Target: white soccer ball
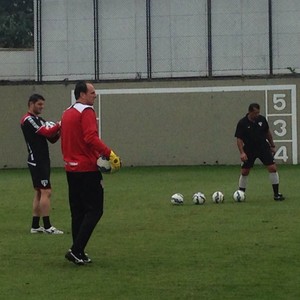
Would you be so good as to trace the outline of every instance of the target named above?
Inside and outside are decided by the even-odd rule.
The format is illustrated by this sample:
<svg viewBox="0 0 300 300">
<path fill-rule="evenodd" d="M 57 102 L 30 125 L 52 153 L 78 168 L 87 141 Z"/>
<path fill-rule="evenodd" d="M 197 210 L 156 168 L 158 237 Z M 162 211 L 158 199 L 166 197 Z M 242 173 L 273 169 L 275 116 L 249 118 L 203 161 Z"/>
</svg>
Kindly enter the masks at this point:
<svg viewBox="0 0 300 300">
<path fill-rule="evenodd" d="M 101 172 L 102 173 L 111 173 L 112 167 L 111 169 L 111 165 L 108 159 L 104 157 L 102 157 L 102 156 L 98 158 L 97 163 L 98 168 Z"/>
<path fill-rule="evenodd" d="M 245 192 L 240 190 L 236 190 L 238 191 L 235 191 L 233 195 L 233 199 L 237 202 L 241 202 L 245 201 L 246 197 Z"/>
<path fill-rule="evenodd" d="M 212 196 L 212 200 L 213 202 L 219 204 L 217 203 L 222 203 L 224 200 L 224 194 L 222 192 L 218 191 L 217 191 L 213 193 Z"/>
<path fill-rule="evenodd" d="M 184 199 L 183 195 L 179 193 L 176 193 L 172 195 L 171 198 L 171 203 L 175 205 L 179 205 L 183 204 Z"/>
<path fill-rule="evenodd" d="M 45 124 L 46 128 L 51 128 L 55 126 L 57 124 L 54 122 L 50 121 L 46 121 Z"/>
<path fill-rule="evenodd" d="M 192 200 L 194 204 L 199 205 L 204 204 L 206 200 L 206 198 L 204 194 L 200 192 L 195 193 L 192 197 Z"/>
</svg>

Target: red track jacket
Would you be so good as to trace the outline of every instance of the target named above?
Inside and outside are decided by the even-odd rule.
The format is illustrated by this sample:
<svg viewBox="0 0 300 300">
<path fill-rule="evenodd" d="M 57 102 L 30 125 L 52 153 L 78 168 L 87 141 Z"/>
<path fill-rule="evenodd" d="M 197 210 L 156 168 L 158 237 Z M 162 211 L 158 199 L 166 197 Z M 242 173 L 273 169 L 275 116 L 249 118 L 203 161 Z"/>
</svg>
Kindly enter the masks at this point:
<svg viewBox="0 0 300 300">
<path fill-rule="evenodd" d="M 61 124 L 61 145 L 63 157 L 65 164 L 65 170 L 69 172 L 90 172 L 98 170 L 97 163 L 97 159 L 101 156 L 109 157 L 111 150 L 100 140 L 95 112 L 92 106 L 86 105 L 78 102 L 67 109 L 63 114 Z"/>
</svg>

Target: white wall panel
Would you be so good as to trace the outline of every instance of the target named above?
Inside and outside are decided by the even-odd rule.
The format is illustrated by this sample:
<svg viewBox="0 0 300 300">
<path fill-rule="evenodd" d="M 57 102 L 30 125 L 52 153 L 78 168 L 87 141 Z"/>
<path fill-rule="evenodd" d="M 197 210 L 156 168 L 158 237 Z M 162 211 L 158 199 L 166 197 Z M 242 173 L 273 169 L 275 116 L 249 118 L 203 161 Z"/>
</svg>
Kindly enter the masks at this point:
<svg viewBox="0 0 300 300">
<path fill-rule="evenodd" d="M 268 27 L 268 1 L 252 0 L 238 0 L 230 1 L 230 4 L 221 0 L 214 0 L 212 3 L 212 47 L 213 75 L 241 75 L 264 74 L 268 74 L 269 66 L 269 50 Z"/>
<path fill-rule="evenodd" d="M 144 0 L 115 0 L 113 1 L 105 0 L 99 2 L 99 21 L 100 39 L 99 43 L 100 53 L 100 62 L 99 66 L 100 72 L 100 78 L 108 79 L 119 78 L 126 78 L 147 77 L 147 56 L 146 23 L 146 6 Z"/>
<path fill-rule="evenodd" d="M 87 0 L 83 1 L 77 0 L 44 0 L 42 3 L 42 64 L 43 80 L 63 80 L 67 77 L 69 80 L 81 78 L 93 78 L 94 68 L 94 29 L 93 0 Z"/>
<path fill-rule="evenodd" d="M 300 57 L 299 53 L 300 45 L 300 23 L 299 19 L 300 13 L 300 0 L 288 0 L 286 1 L 274 0 L 273 27 L 273 43 L 274 65 L 274 73 L 276 74 L 285 73 L 289 72 L 288 67 L 299 73 L 300 71 Z"/>
<path fill-rule="evenodd" d="M 35 54 L 33 50 L 28 50 L 24 51 L 18 50 L 8 50 L 2 49 L 0 52 L 0 79 L 5 81 L 9 80 L 13 81 L 24 80 L 35 80 Z"/>
<path fill-rule="evenodd" d="M 165 1 L 155 1 L 151 2 L 151 20 L 152 30 L 151 34 L 152 48 L 152 67 L 153 77 L 170 77 L 193 76 L 207 76 L 207 18 L 206 1 L 202 0 L 171 1 L 167 0 Z"/>
</svg>

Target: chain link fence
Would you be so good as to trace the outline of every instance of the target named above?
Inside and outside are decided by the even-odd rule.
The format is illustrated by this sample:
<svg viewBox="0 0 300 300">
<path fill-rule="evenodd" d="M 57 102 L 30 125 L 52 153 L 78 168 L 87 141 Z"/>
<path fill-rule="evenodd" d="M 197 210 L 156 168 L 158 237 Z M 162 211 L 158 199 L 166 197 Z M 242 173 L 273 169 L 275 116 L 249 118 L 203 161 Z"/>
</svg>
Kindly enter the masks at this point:
<svg viewBox="0 0 300 300">
<path fill-rule="evenodd" d="M 300 1 L 292 0 L 165 0 L 34 0 L 34 50 L 0 49 L 0 80 L 22 80 L 55 81 L 84 79 L 89 80 L 102 80 L 175 78 L 231 76 L 266 76 L 280 74 L 300 73 Z"/>
</svg>

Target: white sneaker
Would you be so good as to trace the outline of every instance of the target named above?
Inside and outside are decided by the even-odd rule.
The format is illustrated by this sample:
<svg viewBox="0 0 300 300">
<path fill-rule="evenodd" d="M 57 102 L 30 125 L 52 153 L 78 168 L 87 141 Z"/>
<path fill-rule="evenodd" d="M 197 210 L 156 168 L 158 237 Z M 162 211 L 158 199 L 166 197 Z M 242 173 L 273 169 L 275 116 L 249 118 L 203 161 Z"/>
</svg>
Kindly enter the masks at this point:
<svg viewBox="0 0 300 300">
<path fill-rule="evenodd" d="M 41 227 L 37 228 L 31 228 L 30 233 L 34 234 L 39 233 L 43 233 L 45 231 L 44 227 Z"/>
<path fill-rule="evenodd" d="M 52 226 L 48 229 L 44 229 L 44 232 L 47 234 L 63 234 L 64 232 L 60 230 L 59 230 L 53 226 Z"/>
</svg>

